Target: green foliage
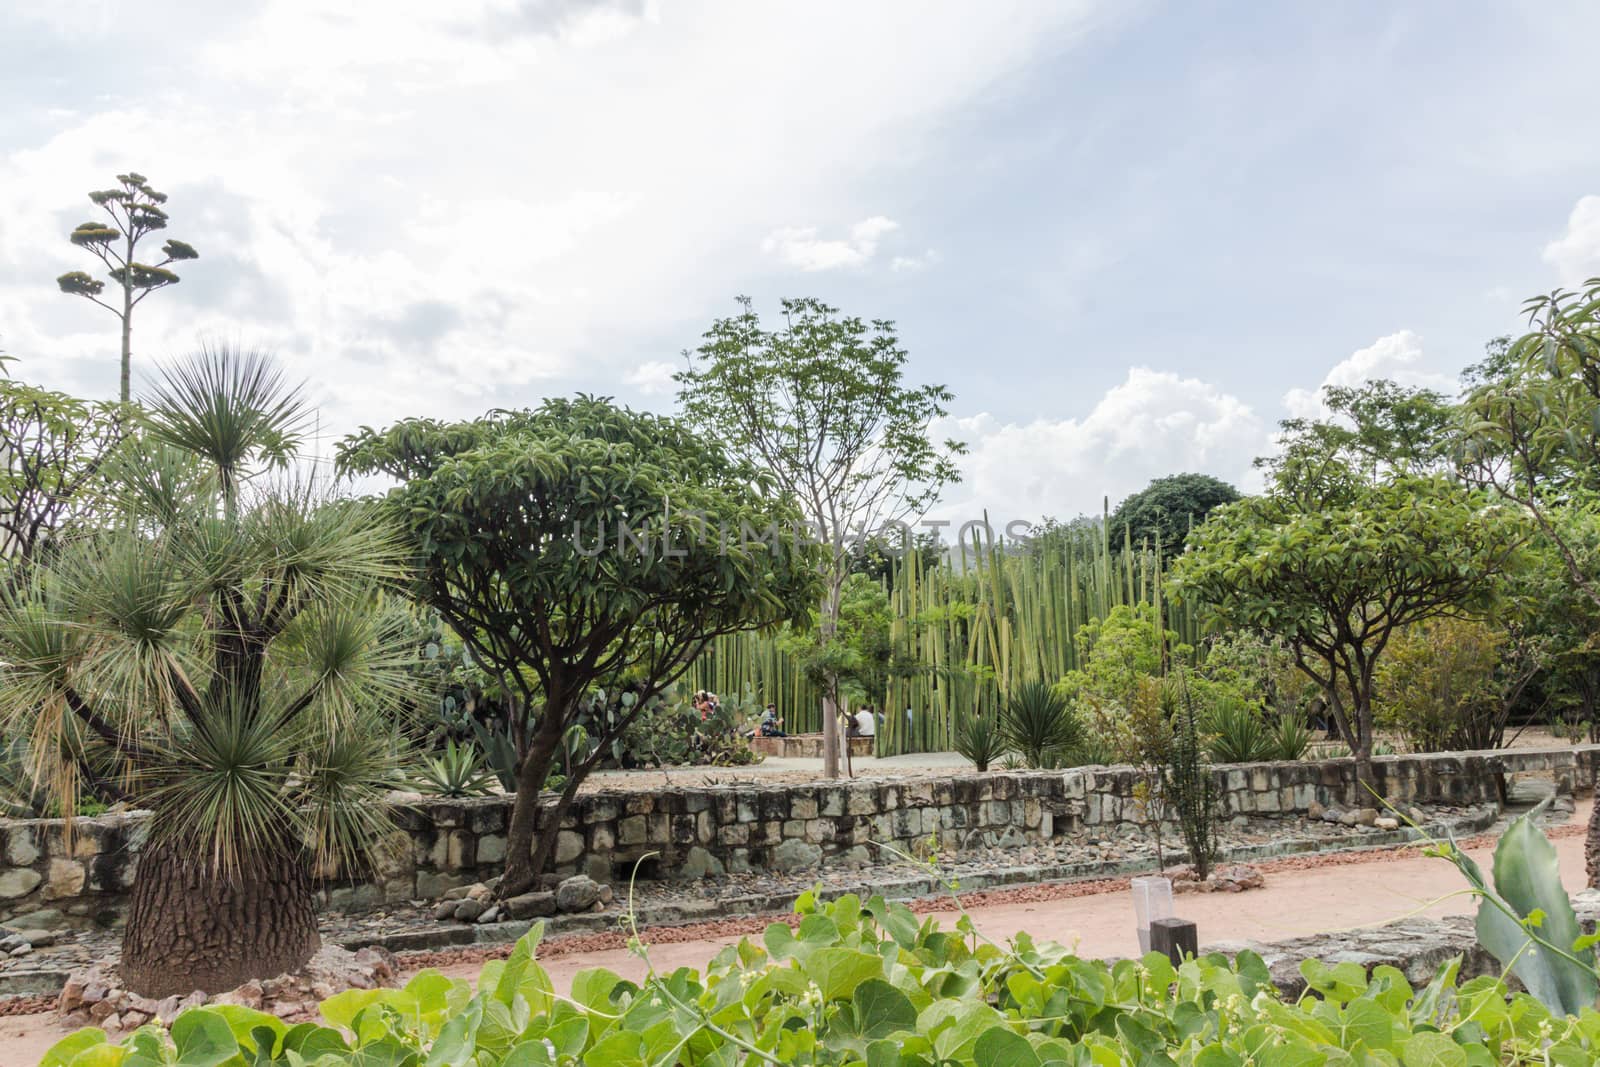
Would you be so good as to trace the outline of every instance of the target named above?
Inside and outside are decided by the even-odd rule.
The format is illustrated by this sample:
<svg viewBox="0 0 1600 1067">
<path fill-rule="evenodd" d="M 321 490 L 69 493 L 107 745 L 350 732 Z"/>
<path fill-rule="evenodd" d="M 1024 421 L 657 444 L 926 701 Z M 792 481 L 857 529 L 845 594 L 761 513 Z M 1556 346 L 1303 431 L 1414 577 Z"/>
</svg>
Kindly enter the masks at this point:
<svg viewBox="0 0 1600 1067">
<path fill-rule="evenodd" d="M 1326 386 L 1321 397 L 1330 415 L 1325 419 L 1291 418 L 1280 423 L 1281 450 L 1276 457 L 1256 462 L 1280 475 L 1291 468 L 1314 469 L 1328 463 L 1348 466 L 1369 481 L 1401 474 L 1426 475 L 1450 471 L 1459 438 L 1457 412 L 1447 398 L 1433 390 L 1404 387 L 1391 380 L 1369 380 L 1357 386 Z"/>
<path fill-rule="evenodd" d="M 746 536 L 743 531 L 790 527 L 797 513 L 769 495 L 770 482 L 758 468 L 731 458 L 717 440 L 679 420 L 629 411 L 604 399 L 551 399 L 535 410 L 496 412 L 475 421 L 450 424 L 412 418 L 383 431 L 367 429 L 342 443 L 339 462 L 346 471 L 386 474 L 400 483 L 385 501 L 418 562 L 416 593 L 451 626 L 473 658 L 513 703 L 511 723 L 518 746 L 518 789 L 539 790 L 559 763 L 566 778 L 556 818 L 540 833 L 537 852 L 522 846 L 532 829 L 533 809 L 514 814 L 506 886 L 528 884 L 553 849 L 556 823 L 590 769 L 609 756 L 616 737 L 684 672 L 713 637 L 804 618 L 818 597 L 816 556 L 793 538 Z M 586 701 L 596 688 L 629 696 L 625 712 L 600 717 Z M 568 745 L 575 727 L 587 734 L 581 755 Z"/>
<path fill-rule="evenodd" d="M 750 466 L 768 473 L 783 496 L 798 505 L 807 524 L 825 549 L 817 565 L 824 584 L 820 594 L 815 652 L 809 656 L 812 667 L 824 671 L 822 726 L 831 742 L 838 728 L 835 713 L 841 701 L 830 646 L 841 621 L 841 593 L 855 541 L 861 537 L 889 537 L 937 500 L 942 487 L 960 480 L 955 460 L 966 448 L 959 441 L 934 441 L 930 426 L 944 415 L 952 394 L 942 385 L 910 386 L 903 379 L 908 358 L 892 322 L 846 316 L 815 298 L 782 300 L 782 325 L 774 331 L 763 326 L 749 298 L 740 297 L 740 314 L 714 322 L 697 351 L 685 354 L 690 366 L 677 375 L 682 406 L 693 424 L 705 427 Z M 827 774 L 837 776 L 836 751 L 829 745 Z"/>
<path fill-rule="evenodd" d="M 881 702 L 891 679 L 906 677 L 918 671 L 918 663 L 906 652 L 897 650 L 892 639 L 893 620 L 884 584 L 863 574 L 849 573 L 840 588 L 838 617 L 830 637 L 824 638 L 823 618 L 814 619 L 807 628 L 790 627 L 779 639 L 778 648 L 789 656 L 812 684 L 825 691 L 832 685 L 837 700 L 874 704 Z"/>
<path fill-rule="evenodd" d="M 414 771 L 414 780 L 421 792 L 439 797 L 456 798 L 487 795 L 493 791 L 496 776 L 485 767 L 483 757 L 471 744 L 457 745 L 454 739 L 449 739 L 443 753 L 421 757 L 420 766 Z"/>
<path fill-rule="evenodd" d="M 957 721 L 954 733 L 953 746 L 956 752 L 973 763 L 976 770 L 983 772 L 989 769 L 990 764 L 1004 756 L 1008 749 L 1008 743 L 1004 732 L 995 715 L 984 715 L 980 709 L 973 708 L 961 714 Z"/>
<path fill-rule="evenodd" d="M 1063 766 L 1083 741 L 1086 729 L 1076 710 L 1059 688 L 1040 680 L 1030 680 L 1013 687 L 1001 706 L 1000 728 L 1008 749 L 1019 754 L 1029 768 L 1048 769 Z"/>
<path fill-rule="evenodd" d="M 1479 621 L 1445 618 L 1420 623 L 1395 635 L 1377 669 L 1378 722 L 1398 729 L 1413 752 L 1463 751 L 1490 747 L 1503 734 L 1508 708 L 1503 700 L 1497 676 L 1505 642 L 1505 634 Z"/>
<path fill-rule="evenodd" d="M 1446 479 L 1403 474 L 1370 484 L 1344 463 L 1330 461 L 1317 465 L 1289 464 L 1266 494 L 1220 508 L 1190 536 L 1191 549 L 1174 565 L 1172 587 L 1177 598 L 1207 609 L 1220 625 L 1276 633 L 1293 648 L 1298 665 L 1318 686 L 1359 761 L 1370 758 L 1373 732 L 1373 672 L 1391 635 L 1409 625 L 1444 615 L 1484 613 L 1493 607 L 1501 590 L 1498 576 L 1517 563 L 1527 532 L 1519 516 Z"/>
<path fill-rule="evenodd" d="M 275 381 L 250 355 L 209 352 L 167 371 L 155 393 L 147 432 L 136 446 L 120 450 L 104 472 L 116 495 L 103 523 L 28 567 L 0 597 L 0 714 L 6 728 L 27 737 L 35 760 L 50 756 L 52 794 L 70 811 L 82 783 L 104 798 L 133 801 L 152 810 L 152 842 L 208 858 L 223 873 L 265 855 L 299 862 L 307 846 L 328 862 L 357 862 L 391 828 L 381 799 L 394 779 L 396 745 L 378 708 L 407 702 L 403 649 L 378 609 L 380 590 L 402 577 L 401 549 L 373 506 L 329 497 L 314 485 L 264 482 L 264 469 L 305 416 L 297 393 L 289 390 L 249 398 L 227 391 L 236 383 Z M 176 418 L 180 395 L 207 412 Z M 213 382 L 217 394 L 189 390 L 196 381 Z M 257 418 L 262 409 L 278 412 L 270 427 Z"/>
<path fill-rule="evenodd" d="M 1275 737 L 1256 709 L 1237 699 L 1222 699 L 1213 703 L 1206 714 L 1206 726 L 1209 736 L 1208 747 L 1212 758 L 1222 763 L 1242 763 L 1259 762 L 1276 758 L 1278 750 Z"/>
<path fill-rule="evenodd" d="M 1208 475 L 1185 473 L 1155 479 L 1144 489 L 1124 499 L 1110 516 L 1109 527 L 1113 537 L 1130 536 L 1135 544 L 1160 544 L 1171 556 L 1179 553 L 1189 530 L 1203 522 L 1213 507 L 1240 499 L 1238 491 L 1227 483 Z"/>
<path fill-rule="evenodd" d="M 1200 716 L 1192 695 L 1185 685 L 1178 695 L 1179 710 L 1168 762 L 1163 770 L 1163 789 L 1197 876 L 1202 880 L 1208 876 L 1220 853 L 1218 825 L 1222 816 L 1220 792 L 1207 755 L 1200 725 Z"/>
<path fill-rule="evenodd" d="M 199 258 L 193 246 L 171 238 L 161 248 L 162 259 L 149 265 L 135 260 L 140 242 L 151 233 L 167 228 L 168 216 L 163 206 L 168 196 L 153 189 L 143 175 L 131 172 L 117 175 L 118 187 L 89 193 L 89 199 L 103 211 L 110 221 L 91 220 L 80 224 L 68 235 L 71 242 L 99 259 L 119 291 L 120 299 L 110 302 L 100 299 L 106 284 L 83 271 L 67 272 L 56 279 L 61 292 L 81 296 L 112 312 L 120 320 L 122 329 L 121 402 L 130 401 L 130 340 L 133 309 L 153 291 L 179 282 L 180 277 L 166 266 L 171 263 Z"/>
<path fill-rule="evenodd" d="M 103 465 L 127 434 L 136 414 L 117 405 L 93 403 L 26 384 L 8 377 L 0 377 L 0 551 L 11 568 L 21 566 L 96 513 L 106 502 L 110 489 L 102 475 Z"/>
<path fill-rule="evenodd" d="M 1446 858 L 1459 869 L 1480 901 L 1475 925 L 1479 942 L 1522 982 L 1527 990 L 1558 1017 L 1591 1013 L 1600 992 L 1594 935 L 1584 935 L 1563 884 L 1556 849 L 1534 823 L 1543 806 L 1512 820 L 1496 845 L 1492 885 L 1474 860 L 1452 842 L 1430 846 L 1429 853 Z"/>
<path fill-rule="evenodd" d="M 1313 740 L 1312 731 L 1302 716 L 1297 713 L 1290 713 L 1278 717 L 1269 727 L 1270 745 L 1269 759 L 1277 761 L 1297 761 L 1304 758 Z"/>
<path fill-rule="evenodd" d="M 508 960 L 486 963 L 475 984 L 423 970 L 402 989 L 350 990 L 322 1002 L 322 1022 L 290 1026 L 269 1015 L 235 1006 L 201 1007 L 184 1012 L 168 1031 L 149 1024 L 112 1046 L 98 1029 L 81 1030 L 49 1051 L 43 1067 L 238 1067 L 471 1066 L 480 1067 L 688 1067 L 694 1065 L 797 1067 L 1209 1067 L 1385 1064 L 1403 1067 L 1469 1067 L 1476 1064 L 1590 1064 L 1600 1049 L 1600 1018 L 1588 1003 L 1561 1014 L 1489 977 L 1458 984 L 1459 959 L 1448 962 L 1425 988 L 1415 988 L 1394 967 L 1307 961 L 1300 968 L 1312 994 L 1285 1002 L 1260 957 L 1211 955 L 1174 965 L 1158 953 L 1110 964 L 1076 958 L 1061 946 L 1021 935 L 1006 947 L 983 941 L 965 918 L 951 931 L 899 904 L 848 895 L 820 906 L 809 894 L 798 904 L 799 928 L 774 923 L 760 938 L 724 948 L 702 972 L 687 967 L 632 983 L 601 967 L 578 972 L 562 993 L 534 957 L 541 926 L 521 940 Z"/>
</svg>

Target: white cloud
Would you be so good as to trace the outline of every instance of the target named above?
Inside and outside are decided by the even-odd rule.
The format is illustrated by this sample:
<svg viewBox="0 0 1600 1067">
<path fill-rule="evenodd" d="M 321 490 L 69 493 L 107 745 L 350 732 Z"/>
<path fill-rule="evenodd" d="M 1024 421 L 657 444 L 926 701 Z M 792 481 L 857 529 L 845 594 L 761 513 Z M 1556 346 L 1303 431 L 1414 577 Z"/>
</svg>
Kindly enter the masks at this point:
<svg viewBox="0 0 1600 1067">
<path fill-rule="evenodd" d="M 935 265 L 940 261 L 941 257 L 936 250 L 930 248 L 920 255 L 896 256 L 891 260 L 891 270 L 900 273 L 914 273 Z"/>
<path fill-rule="evenodd" d="M 1577 202 L 1569 216 L 1566 234 L 1545 246 L 1543 259 L 1557 268 L 1563 285 L 1577 285 L 1600 272 L 1600 196 L 1586 195 Z"/>
<path fill-rule="evenodd" d="M 976 9 L 955 2 L 925 17 L 899 5 L 826 4 L 803 19 L 764 5 L 662 6 L 641 2 L 357 0 L 336 10 L 313 0 L 271 0 L 216 12 L 180 41 L 147 30 L 176 16 L 154 0 L 141 10 L 104 5 L 103 25 L 0 22 L 24 51 L 34 37 L 74 60 L 69 95 L 14 109 L 0 128 L 0 185 L 7 193 L 7 224 L 0 228 L 0 345 L 20 358 L 18 374 L 92 396 L 115 387 L 115 321 L 103 311 L 53 292 L 57 273 L 92 266 L 64 235 L 92 210 L 82 193 L 135 166 L 171 195 L 172 233 L 201 251 L 179 285 L 142 305 L 135 322 L 136 369 L 214 335 L 276 349 L 291 373 L 309 377 L 330 433 L 422 412 L 450 418 L 642 372 L 640 341 L 681 347 L 773 256 L 804 271 L 890 261 L 894 221 L 863 200 L 887 168 L 910 167 L 954 111 L 1085 28 L 1102 0 Z M 103 59 L 109 43 L 134 33 L 141 46 L 137 87 Z M 798 211 L 800 219 L 862 220 L 842 230 L 771 229 Z M 829 77 L 816 78 L 816 55 L 829 56 Z"/>
<path fill-rule="evenodd" d="M 676 385 L 672 375 L 681 368 L 673 364 L 663 361 L 648 361 L 636 367 L 624 376 L 624 384 L 635 388 L 647 396 L 670 394 Z"/>
<path fill-rule="evenodd" d="M 1372 345 L 1358 350 L 1334 366 L 1316 388 L 1293 388 L 1284 395 L 1283 403 L 1290 417 L 1317 419 L 1331 415 L 1322 398 L 1323 390 L 1329 386 L 1354 387 L 1373 379 L 1391 379 L 1403 386 L 1436 390 L 1448 394 L 1454 391 L 1457 383 L 1450 376 L 1431 371 L 1422 366 L 1424 355 L 1422 338 L 1411 330 L 1403 330 L 1378 338 Z"/>
<path fill-rule="evenodd" d="M 937 516 L 958 522 L 982 518 L 985 509 L 996 528 L 1015 519 L 1034 520 L 1046 515 L 1068 518 L 1084 512 L 1098 512 L 1103 496 L 1113 504 L 1160 476 L 1187 471 L 1209 473 L 1244 488 L 1256 487 L 1252 461 L 1267 444 L 1266 426 L 1247 404 L 1212 384 L 1165 371 L 1136 367 L 1081 417 L 1005 424 L 986 414 L 952 420 L 938 428 L 940 434 L 967 441 L 970 453 L 962 459 L 963 482 L 948 492 Z"/>
<path fill-rule="evenodd" d="M 809 272 L 864 266 L 876 255 L 881 238 L 899 228 L 895 221 L 883 216 L 874 216 L 856 223 L 845 238 L 829 239 L 821 238 L 816 227 L 792 227 L 775 230 L 762 241 L 762 251 L 774 256 L 787 265 Z"/>
</svg>

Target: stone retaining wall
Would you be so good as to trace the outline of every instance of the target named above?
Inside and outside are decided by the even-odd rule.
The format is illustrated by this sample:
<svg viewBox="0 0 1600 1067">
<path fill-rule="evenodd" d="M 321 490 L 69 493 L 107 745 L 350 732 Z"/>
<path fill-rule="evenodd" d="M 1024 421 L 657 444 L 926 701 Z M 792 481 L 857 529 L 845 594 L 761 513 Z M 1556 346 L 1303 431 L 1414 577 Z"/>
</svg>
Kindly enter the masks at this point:
<svg viewBox="0 0 1600 1067">
<path fill-rule="evenodd" d="M 877 844 L 915 853 L 935 839 L 944 850 L 978 844 L 1015 846 L 1142 821 L 1133 768 L 1113 767 L 792 784 L 742 782 L 699 789 L 674 787 L 651 792 L 604 791 L 581 795 L 562 823 L 554 859 L 561 874 L 583 871 L 602 881 L 625 876 L 642 860 L 645 876 L 700 877 L 721 871 L 797 871 L 823 864 L 869 866 L 878 859 Z M 73 820 L 70 842 L 59 820 L 0 821 L 0 922 L 33 914 L 27 925 L 113 920 L 135 873 L 136 859 L 147 829 L 144 812 Z M 397 804 L 393 857 L 367 881 L 327 879 L 328 904 L 348 911 L 406 899 L 428 898 L 498 873 L 505 859 L 510 797 L 450 801 L 415 798 Z M 1504 774 L 1547 773 L 1562 793 L 1592 786 L 1600 745 L 1481 753 L 1388 757 L 1373 761 L 1382 790 L 1394 801 L 1497 802 Z M 1224 766 L 1216 769 L 1228 814 L 1306 812 L 1313 802 L 1363 808 L 1372 800 L 1356 780 L 1353 759 L 1318 762 Z"/>
<path fill-rule="evenodd" d="M 752 737 L 749 742 L 751 750 L 763 756 L 781 758 L 823 758 L 823 740 L 821 734 L 802 734 L 783 737 Z M 852 759 L 872 757 L 874 750 L 874 738 L 868 737 L 847 738 Z"/>
</svg>

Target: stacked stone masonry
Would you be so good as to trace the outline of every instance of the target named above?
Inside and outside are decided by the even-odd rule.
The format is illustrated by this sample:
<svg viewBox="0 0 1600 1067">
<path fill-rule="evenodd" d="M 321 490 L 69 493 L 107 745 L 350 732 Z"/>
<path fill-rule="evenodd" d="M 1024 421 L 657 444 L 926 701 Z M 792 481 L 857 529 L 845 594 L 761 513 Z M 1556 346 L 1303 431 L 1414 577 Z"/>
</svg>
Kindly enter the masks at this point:
<svg viewBox="0 0 1600 1067">
<path fill-rule="evenodd" d="M 645 877 L 693 877 L 750 870 L 797 871 L 824 865 L 869 866 L 879 861 L 884 846 L 916 855 L 935 841 L 943 851 L 977 844 L 1019 847 L 1077 833 L 1142 822 L 1135 770 L 1123 766 L 1047 772 L 1018 772 L 788 784 L 748 782 L 697 789 L 677 787 L 651 792 L 598 792 L 580 795 L 562 822 L 554 858 L 558 874 L 586 873 L 600 882 L 627 877 L 639 862 Z M 73 820 L 69 833 L 59 820 L 0 820 L 0 923 L 33 914 L 32 924 L 111 922 L 133 881 L 148 816 L 139 812 Z M 510 797 L 465 800 L 408 799 L 395 805 L 396 830 L 388 857 L 369 877 L 358 881 L 323 871 L 329 906 L 351 911 L 402 900 L 432 898 L 500 872 L 506 856 Z M 1531 773 L 1553 776 L 1559 793 L 1591 788 L 1600 745 L 1391 757 L 1374 760 L 1380 792 L 1392 800 L 1477 804 L 1497 802 L 1508 775 Z M 1223 766 L 1215 770 L 1228 814 L 1305 812 L 1314 802 L 1352 807 L 1372 806 L 1371 794 L 1357 781 L 1352 759 Z"/>
</svg>

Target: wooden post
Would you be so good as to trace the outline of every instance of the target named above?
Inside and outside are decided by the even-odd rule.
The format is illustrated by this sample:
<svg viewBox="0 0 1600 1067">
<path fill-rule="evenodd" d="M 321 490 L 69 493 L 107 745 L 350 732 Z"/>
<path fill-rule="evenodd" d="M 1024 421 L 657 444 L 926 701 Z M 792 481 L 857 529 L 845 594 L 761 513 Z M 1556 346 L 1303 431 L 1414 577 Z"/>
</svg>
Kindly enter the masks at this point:
<svg viewBox="0 0 1600 1067">
<path fill-rule="evenodd" d="M 1165 953 L 1175 966 L 1181 965 L 1185 958 L 1198 955 L 1198 944 L 1197 927 L 1194 922 L 1177 918 L 1162 918 L 1151 921 L 1150 938 L 1151 951 Z"/>
</svg>

